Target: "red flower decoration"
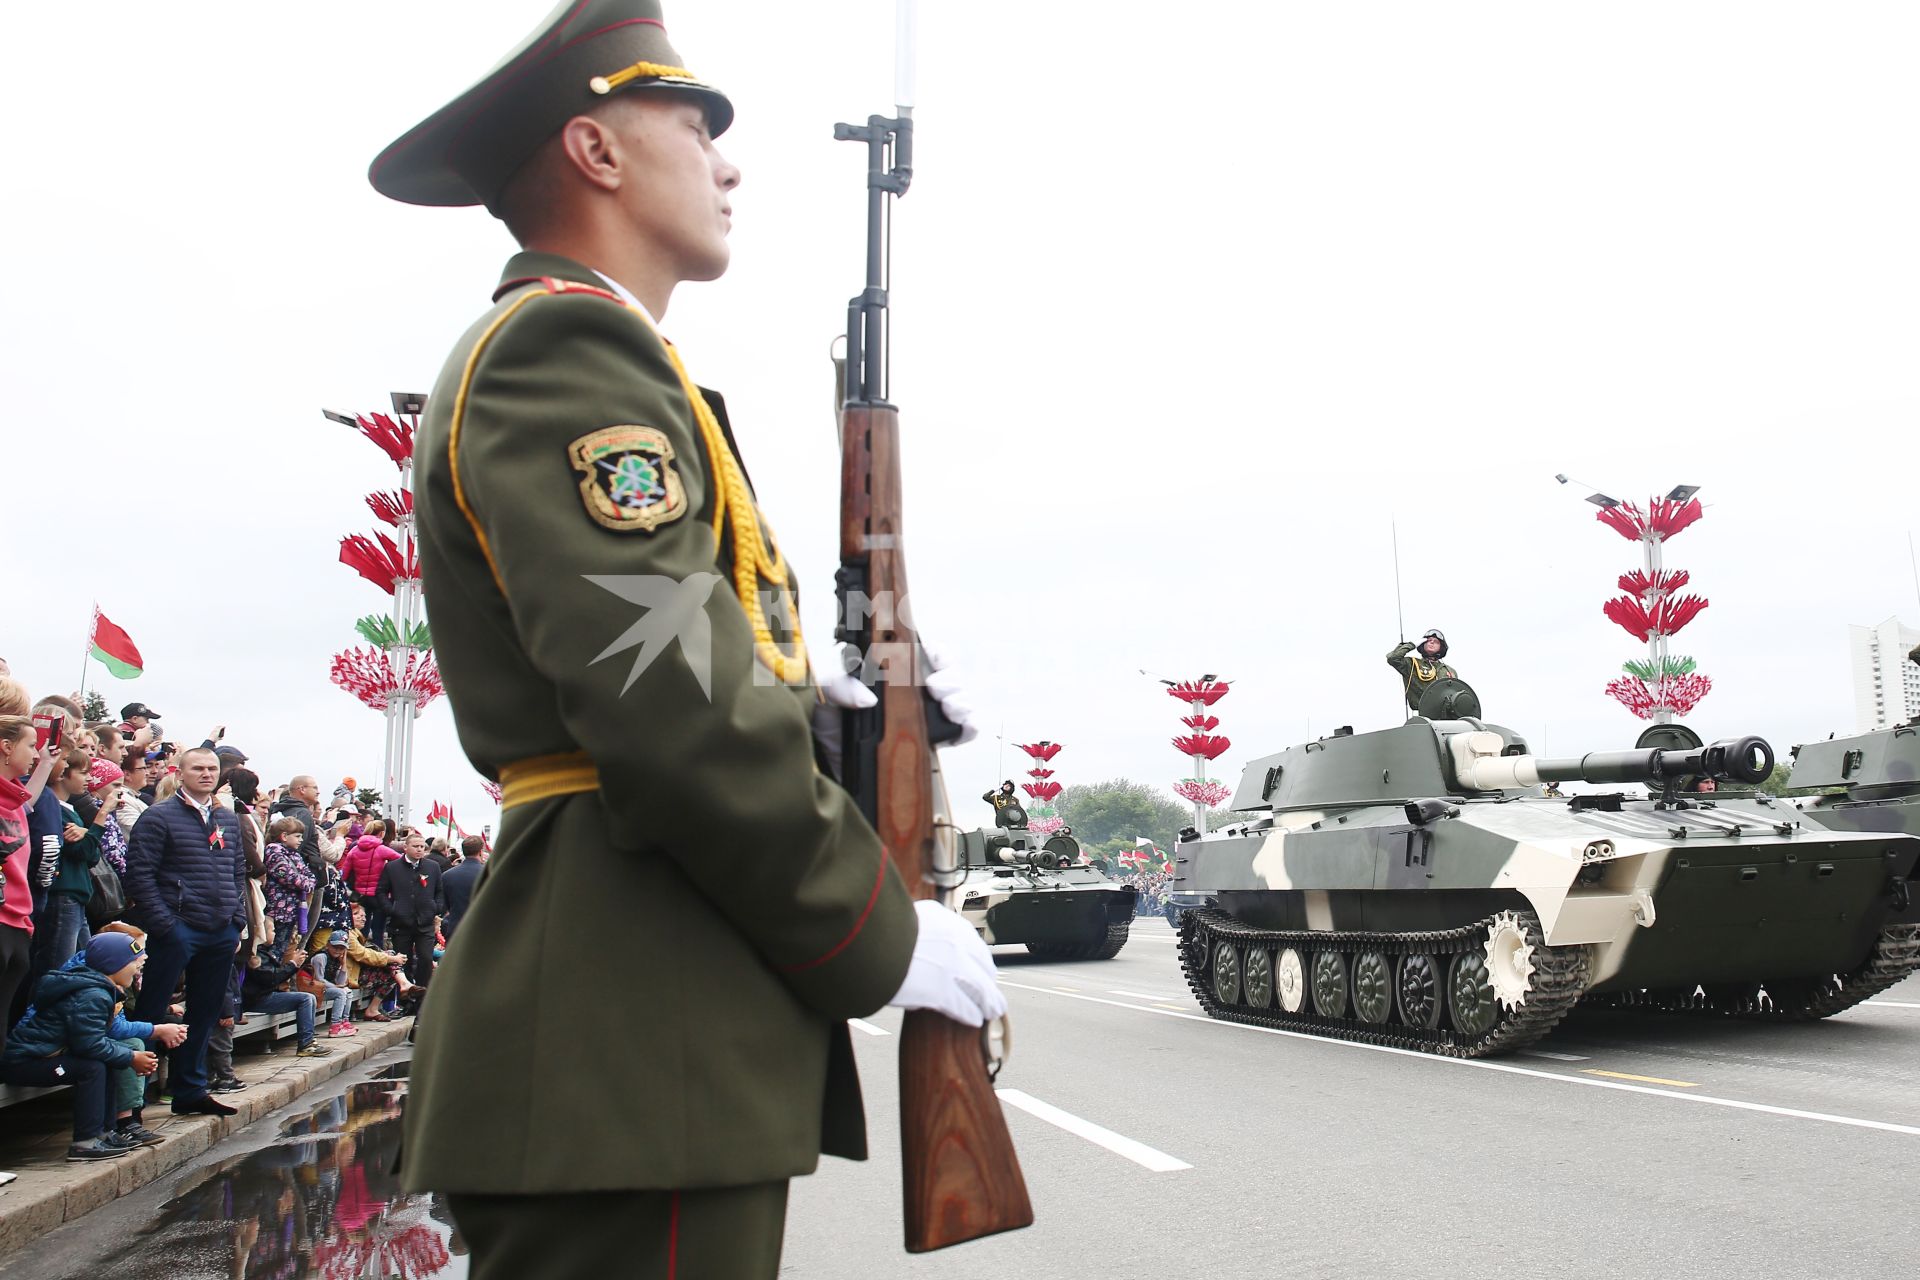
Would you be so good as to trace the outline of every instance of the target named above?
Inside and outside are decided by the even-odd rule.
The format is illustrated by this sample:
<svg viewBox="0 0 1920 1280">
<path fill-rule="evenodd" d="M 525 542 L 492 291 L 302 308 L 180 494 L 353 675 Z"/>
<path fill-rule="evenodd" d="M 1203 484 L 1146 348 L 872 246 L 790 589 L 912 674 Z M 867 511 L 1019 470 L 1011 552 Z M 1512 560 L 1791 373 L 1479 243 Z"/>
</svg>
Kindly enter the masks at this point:
<svg viewBox="0 0 1920 1280">
<path fill-rule="evenodd" d="M 1183 681 L 1168 688 L 1170 695 L 1184 702 L 1199 702 L 1210 707 L 1229 692 L 1230 686 L 1225 682 L 1204 680 L 1199 682 L 1191 681 Z"/>
<path fill-rule="evenodd" d="M 399 467 L 403 466 L 413 454 L 413 430 L 411 426 L 397 421 L 385 414 L 376 413 L 371 415 L 356 415 L 356 428 L 370 441 L 382 450 Z"/>
<path fill-rule="evenodd" d="M 1023 784 L 1023 788 L 1032 798 L 1042 801 L 1050 801 L 1060 795 L 1063 789 L 1062 785 L 1056 782 L 1046 781 L 1046 782 Z"/>
<path fill-rule="evenodd" d="M 1024 751 L 1035 760 L 1045 762 L 1051 761 L 1063 748 L 1062 744 L 1055 743 L 1045 740 L 1035 744 L 1016 744 L 1020 750 Z"/>
<path fill-rule="evenodd" d="M 384 533 L 376 531 L 372 539 L 358 534 L 345 536 L 341 541 L 340 561 L 356 571 L 373 584 L 390 593 L 394 591 L 399 580 L 419 578 L 418 556 L 411 546 L 404 553 L 399 545 Z"/>
<path fill-rule="evenodd" d="M 1218 717 L 1196 714 L 1182 718 L 1181 723 L 1188 728 L 1200 732 L 1210 732 L 1220 724 Z"/>
<path fill-rule="evenodd" d="M 1227 737 L 1202 734 L 1190 734 L 1172 739 L 1173 744 L 1184 754 L 1191 756 L 1199 756 L 1211 760 L 1216 759 L 1231 747 L 1231 742 Z"/>
<path fill-rule="evenodd" d="M 1643 571 L 1637 569 L 1620 576 L 1617 583 L 1621 589 L 1642 598 L 1656 591 L 1665 596 L 1672 596 L 1691 579 L 1686 570 L 1662 570 L 1650 577 Z"/>
<path fill-rule="evenodd" d="M 402 517 L 412 514 L 413 508 L 413 499 L 411 491 L 402 490 L 369 494 L 365 500 L 375 516 L 388 525 L 397 527 Z"/>
</svg>

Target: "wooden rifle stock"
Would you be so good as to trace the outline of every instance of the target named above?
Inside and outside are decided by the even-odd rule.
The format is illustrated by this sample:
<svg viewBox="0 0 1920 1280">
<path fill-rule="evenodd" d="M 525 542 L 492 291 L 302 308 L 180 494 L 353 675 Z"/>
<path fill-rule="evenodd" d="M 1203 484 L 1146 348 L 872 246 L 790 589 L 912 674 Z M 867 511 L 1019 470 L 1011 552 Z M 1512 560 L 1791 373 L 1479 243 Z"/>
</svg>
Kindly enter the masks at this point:
<svg viewBox="0 0 1920 1280">
<path fill-rule="evenodd" d="M 864 646 L 880 676 L 878 708 L 849 714 L 843 745 L 845 781 L 875 826 L 910 892 L 917 898 L 935 897 L 934 760 L 921 677 L 922 652 L 902 605 L 908 595 L 902 547 L 898 412 L 891 404 L 845 404 L 842 418 L 841 635 Z M 989 1072 L 985 1033 L 928 1011 L 910 1011 L 903 1022 L 899 1071 L 906 1249 L 920 1253 L 1029 1225 L 1033 1215 L 1024 1179 Z"/>
</svg>

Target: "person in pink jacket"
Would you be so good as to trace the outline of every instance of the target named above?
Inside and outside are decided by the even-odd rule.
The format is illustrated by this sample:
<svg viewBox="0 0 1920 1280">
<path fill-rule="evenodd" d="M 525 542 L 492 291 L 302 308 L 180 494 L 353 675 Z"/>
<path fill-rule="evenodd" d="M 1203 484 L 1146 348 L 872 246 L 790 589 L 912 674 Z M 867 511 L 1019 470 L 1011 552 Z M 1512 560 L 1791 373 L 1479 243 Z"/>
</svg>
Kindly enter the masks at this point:
<svg viewBox="0 0 1920 1280">
<path fill-rule="evenodd" d="M 369 831 L 358 839 L 342 860 L 340 870 L 354 896 L 367 910 L 368 923 L 366 933 L 369 941 L 374 947 L 384 946 L 385 914 L 379 903 L 377 891 L 381 873 L 388 863 L 402 856 L 397 850 L 384 844 L 381 839 L 385 829 L 382 823 L 369 824 Z"/>
</svg>

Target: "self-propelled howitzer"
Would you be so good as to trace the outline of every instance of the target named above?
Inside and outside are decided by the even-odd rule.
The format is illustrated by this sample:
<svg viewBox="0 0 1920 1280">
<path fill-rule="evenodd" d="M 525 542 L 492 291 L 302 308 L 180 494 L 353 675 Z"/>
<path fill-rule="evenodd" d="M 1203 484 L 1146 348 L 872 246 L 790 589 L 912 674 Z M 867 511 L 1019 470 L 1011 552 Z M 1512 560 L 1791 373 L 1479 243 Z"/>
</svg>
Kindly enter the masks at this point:
<svg viewBox="0 0 1920 1280">
<path fill-rule="evenodd" d="M 1898 921 L 1920 842 L 1908 835 L 1818 830 L 1789 808 L 1719 804 L 1686 790 L 1702 778 L 1746 784 L 1766 777 L 1773 755 L 1764 740 L 1746 737 L 1689 750 L 1644 749 L 1557 760 L 1536 757 L 1513 731 L 1476 720 L 1411 720 L 1397 728 L 1306 743 L 1248 764 L 1230 807 L 1240 818 L 1206 837 L 1188 833 L 1178 846 L 1180 892 L 1206 894 L 1208 907 L 1184 913 L 1179 954 L 1199 1002 L 1212 1016 L 1463 1056 L 1508 1052 L 1545 1034 L 1581 1000 L 1779 1019 L 1823 1017 L 1858 1002 L 1920 966 L 1920 928 Z M 1653 790 L 1547 798 L 1540 783 L 1643 784 Z"/>
</svg>

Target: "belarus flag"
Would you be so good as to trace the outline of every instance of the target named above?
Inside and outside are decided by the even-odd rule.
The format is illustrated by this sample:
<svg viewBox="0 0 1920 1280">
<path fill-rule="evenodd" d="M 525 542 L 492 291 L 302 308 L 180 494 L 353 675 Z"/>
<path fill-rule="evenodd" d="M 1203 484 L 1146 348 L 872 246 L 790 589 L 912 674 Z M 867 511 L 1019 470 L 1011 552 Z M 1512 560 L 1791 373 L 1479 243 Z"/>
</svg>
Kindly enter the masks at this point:
<svg viewBox="0 0 1920 1280">
<path fill-rule="evenodd" d="M 139 651 L 125 631 L 105 617 L 96 607 L 94 613 L 89 655 L 98 660 L 115 676 L 122 679 L 135 678 L 143 672 L 143 661 Z"/>
</svg>

